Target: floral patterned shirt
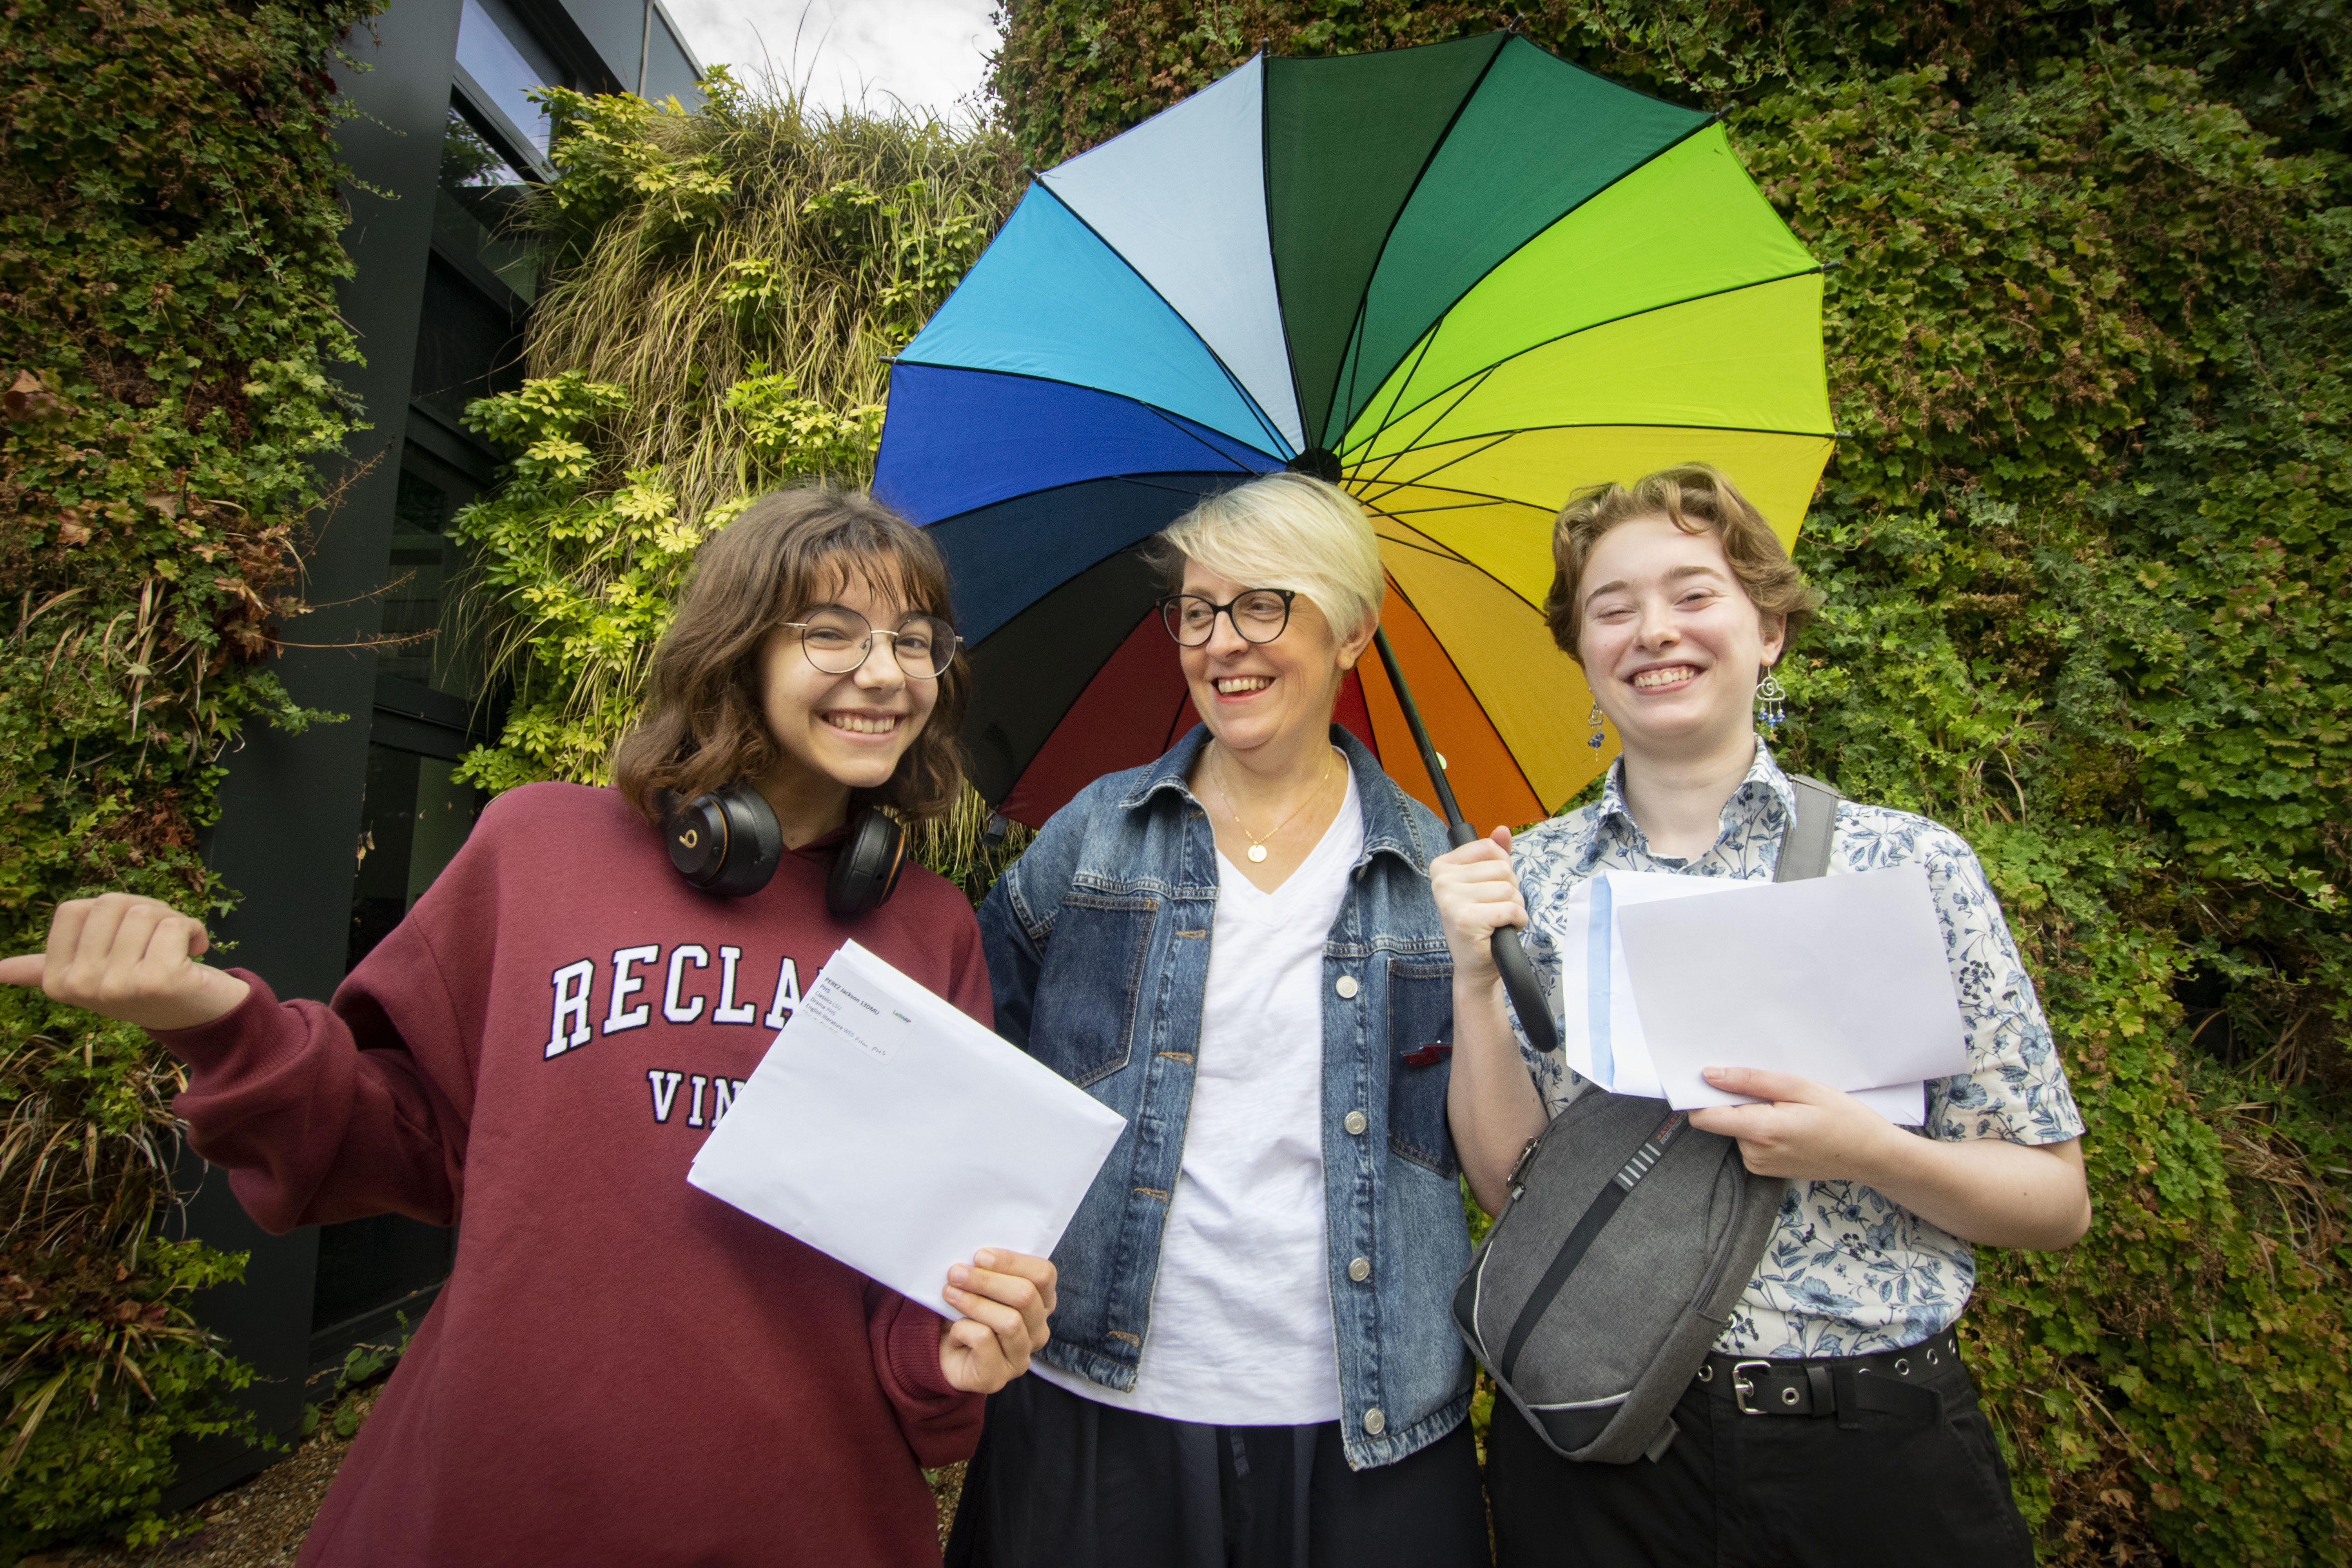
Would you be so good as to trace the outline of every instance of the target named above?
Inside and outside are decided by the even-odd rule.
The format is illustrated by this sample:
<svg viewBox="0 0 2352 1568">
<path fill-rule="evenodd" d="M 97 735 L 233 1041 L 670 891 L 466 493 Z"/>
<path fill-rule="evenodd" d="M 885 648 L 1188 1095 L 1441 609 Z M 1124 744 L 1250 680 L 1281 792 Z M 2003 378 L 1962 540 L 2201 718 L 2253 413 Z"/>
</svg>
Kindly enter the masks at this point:
<svg viewBox="0 0 2352 1568">
<path fill-rule="evenodd" d="M 1909 1347 L 1944 1330 L 1961 1314 L 1976 1279 L 1972 1247 L 1861 1184 L 1847 1181 L 1792 1182 L 1763 1258 L 1715 1348 L 1726 1353 L 1787 1358 L 1863 1354 Z M 2084 1130 L 2031 982 L 1977 858 L 1958 835 L 1916 815 L 1848 802 L 1839 804 L 1829 875 L 1848 874 L 1916 862 L 1926 866 L 1962 1009 L 1971 1071 L 1927 1084 L 1925 1136 L 1944 1140 L 1998 1138 L 2027 1145 L 2064 1142 Z M 1723 808 L 1720 836 L 1706 854 L 1688 861 L 1655 855 L 1624 805 L 1622 760 L 1612 768 L 1600 802 L 1519 834 L 1512 858 L 1531 917 L 1528 955 L 1556 990 L 1569 894 L 1596 873 L 1617 869 L 1769 881 L 1796 801 L 1786 777 L 1759 742 L 1754 765 Z M 1558 1053 L 1538 1056 L 1521 1038 L 1531 1073 L 1555 1115 L 1582 1087 Z"/>
</svg>

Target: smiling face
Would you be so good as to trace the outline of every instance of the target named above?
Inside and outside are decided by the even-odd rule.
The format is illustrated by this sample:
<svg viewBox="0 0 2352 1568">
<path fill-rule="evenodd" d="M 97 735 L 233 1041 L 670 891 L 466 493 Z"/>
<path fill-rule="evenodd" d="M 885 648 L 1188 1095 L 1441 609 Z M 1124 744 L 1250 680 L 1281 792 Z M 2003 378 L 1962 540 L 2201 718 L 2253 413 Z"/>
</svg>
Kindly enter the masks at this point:
<svg viewBox="0 0 2352 1568">
<path fill-rule="evenodd" d="M 1333 710 L 1339 683 L 1370 640 L 1370 624 L 1344 639 L 1338 637 L 1319 607 L 1302 593 L 1294 599 L 1286 628 L 1271 642 L 1253 644 L 1237 634 L 1228 615 L 1217 615 L 1210 639 L 1201 647 L 1180 648 L 1181 660 L 1195 708 L 1216 740 L 1229 750 L 1244 756 L 1270 745 L 1280 751 L 1307 736 L 1321 744 Z M 1181 592 L 1223 605 L 1249 588 L 1287 585 L 1236 583 L 1195 562 L 1187 562 Z"/>
<path fill-rule="evenodd" d="M 1582 663 L 1598 701 L 1617 728 L 1630 760 L 1703 755 L 1737 743 L 1752 729 L 1751 710 L 1759 668 L 1779 659 L 1784 631 L 1777 621 L 1769 624 L 1740 584 L 1714 531 L 1686 533 L 1664 516 L 1630 521 L 1611 530 L 1593 545 L 1581 574 L 1578 643 Z"/>
<path fill-rule="evenodd" d="M 901 757 L 919 736 L 939 699 L 938 679 L 911 679 L 899 668 L 887 636 L 875 637 L 864 663 L 846 674 L 829 674 L 815 668 L 802 646 L 803 633 L 789 626 L 770 631 L 760 651 L 762 714 L 778 750 L 777 761 L 761 783 L 766 793 L 803 800 L 824 799 L 847 789 L 875 789 L 888 782 Z M 896 628 L 913 612 L 898 596 L 848 574 L 794 619 L 804 621 L 829 606 L 852 611 L 884 633 Z"/>
</svg>

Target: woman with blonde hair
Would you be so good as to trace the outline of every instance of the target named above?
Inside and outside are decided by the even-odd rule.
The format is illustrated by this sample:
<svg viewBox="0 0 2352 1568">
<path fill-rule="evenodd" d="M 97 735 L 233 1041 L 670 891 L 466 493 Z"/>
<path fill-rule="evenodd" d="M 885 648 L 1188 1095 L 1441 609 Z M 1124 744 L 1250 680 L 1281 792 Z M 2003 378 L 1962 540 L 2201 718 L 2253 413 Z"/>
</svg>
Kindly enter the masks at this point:
<svg viewBox="0 0 2352 1568">
<path fill-rule="evenodd" d="M 1760 1266 L 1674 1416 L 1676 1436 L 1655 1462 L 1573 1464 L 1555 1455 L 1518 1414 L 1499 1407 L 1489 1435 L 1487 1479 L 1501 1564 L 1664 1568 L 1869 1562 L 1896 1543 L 1906 1563 L 2027 1567 L 2033 1553 L 1953 1332 L 1974 1280 L 1972 1244 L 2053 1250 L 2072 1245 L 2089 1223 L 2079 1116 L 2026 973 L 1975 855 L 1953 832 L 1908 813 L 1838 801 L 1828 874 L 1923 864 L 1937 905 L 1969 1048 L 1969 1070 L 1926 1085 L 1924 1127 L 1899 1128 L 1859 1099 L 1796 1076 L 1742 1068 L 1737 1024 L 1727 1025 L 1712 1085 L 1753 1101 L 1693 1112 L 1690 1125 L 1738 1140 L 1748 1169 L 1791 1184 Z M 1764 520 L 1720 473 L 1691 466 L 1580 493 L 1559 516 L 1547 615 L 1556 643 L 1579 662 L 1623 747 L 1597 803 L 1512 837 L 1506 829 L 1440 858 L 1432 875 L 1454 957 L 1457 1043 L 1451 1114 L 1473 1194 L 1492 1212 L 1523 1149 L 1562 1107 L 1592 1086 L 1515 1037 L 1488 943 L 1498 926 L 1528 927 L 1530 959 L 1555 971 L 1572 890 L 1609 869 L 1769 881 L 1796 810 L 1793 790 L 1756 729 L 1777 721 L 1780 689 L 1769 676 L 1820 604 Z"/>
<path fill-rule="evenodd" d="M 1445 832 L 1332 717 L 1343 678 L 1373 639 L 1384 584 L 1374 535 L 1356 502 L 1321 479 L 1288 473 L 1252 481 L 1202 502 L 1155 542 L 1170 591 L 1160 609 L 1202 723 L 1155 763 L 1097 780 L 1058 814 L 992 889 L 980 916 L 1001 1033 L 1128 1118 L 1129 1126 L 1055 1252 L 1060 1293 L 1054 1338 L 1022 1381 L 992 1399 L 948 1552 L 950 1563 L 1001 1568 L 1219 1568 L 1358 1562 L 1445 1568 L 1486 1563 L 1486 1529 L 1467 1413 L 1471 1372 L 1444 1306 L 1468 1250 L 1445 1112 L 1451 970 L 1425 871 Z"/>
</svg>

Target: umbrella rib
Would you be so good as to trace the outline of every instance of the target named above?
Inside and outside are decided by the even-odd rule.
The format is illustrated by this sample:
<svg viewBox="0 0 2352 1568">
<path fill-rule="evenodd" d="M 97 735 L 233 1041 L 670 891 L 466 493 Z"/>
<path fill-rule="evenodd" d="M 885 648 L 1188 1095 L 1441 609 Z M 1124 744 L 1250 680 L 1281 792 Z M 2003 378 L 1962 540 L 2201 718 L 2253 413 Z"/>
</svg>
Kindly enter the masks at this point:
<svg viewBox="0 0 2352 1568">
<path fill-rule="evenodd" d="M 1494 434 L 1475 450 L 1458 454 L 1412 479 L 1391 481 L 1385 477 L 1402 458 L 1423 448 L 1410 446 L 1392 455 L 1383 466 L 1381 475 L 1363 482 L 1389 485 L 1393 489 L 1425 482 L 1429 475 L 1438 473 L 1458 463 L 1465 462 L 1507 444 L 1524 432 L 1516 429 Z"/>
<path fill-rule="evenodd" d="M 1528 775 L 1511 743 L 1503 738 L 1500 728 L 1481 697 L 1452 656 L 1444 642 L 1413 602 L 1412 596 L 1402 583 L 1396 583 L 1397 591 L 1429 632 L 1441 658 L 1444 658 L 1466 694 L 1496 738 L 1511 765 L 1528 789 L 1530 795 L 1549 816 L 1551 811 L 1542 793 Z"/>
<path fill-rule="evenodd" d="M 1401 519 L 1408 517 L 1475 510 L 1500 505 L 1542 513 L 1546 510 L 1532 504 L 1501 497 L 1478 496 L 1477 492 L 1454 491 L 1449 493 L 1470 496 L 1475 499 L 1439 505 L 1430 505 L 1403 508 L 1383 507 L 1383 514 Z"/>
<path fill-rule="evenodd" d="M 1637 174 L 1651 164 L 1725 118 L 1720 111 L 1707 113 L 1697 122 L 1559 214 L 1510 249 L 1496 258 L 1488 268 L 1473 279 L 1433 320 L 1432 328 L 1441 326 L 1445 317 L 1507 261 L 1570 216 L 1601 195 Z M 1623 88 L 1624 84 L 1614 82 L 1571 61 L 1562 61 L 1572 68 L 1612 86 Z M 1669 101 L 1651 94 L 1640 94 L 1664 105 Z M 1688 106 L 1668 104 L 1670 108 L 1685 108 Z M 1399 384 L 1399 397 L 1402 392 L 1402 384 Z M 1434 339 L 1433 330 L 1427 339 Z"/>
<path fill-rule="evenodd" d="M 1420 363 L 1425 362 L 1444 327 L 1443 316 L 1425 331 L 1412 355 L 1415 362 L 1413 369 L 1395 384 L 1395 395 L 1391 398 L 1389 409 L 1381 415 L 1368 441 L 1374 441 L 1388 428 L 1412 375 L 1418 373 Z"/>
<path fill-rule="evenodd" d="M 1139 404 L 1140 406 L 1168 424 L 1177 431 L 1225 462 L 1233 464 L 1236 470 L 1246 473 L 1252 471 L 1234 460 L 1229 454 L 1223 451 L 1193 431 L 1185 427 L 1187 422 L 1168 411 L 1148 404 Z"/>
<path fill-rule="evenodd" d="M 1375 534 L 1380 540 L 1454 563 L 1478 574 L 1517 602 L 1541 612 L 1542 607 L 1476 562 L 1449 548 L 1391 514 L 1382 513 L 1429 542 L 1422 543 L 1384 534 Z"/>
<path fill-rule="evenodd" d="M 1715 433 L 1752 434 L 1827 441 L 1835 441 L 1841 432 L 1741 425 L 1701 425 L 1677 421 L 1608 419 L 1594 419 L 1518 426 L 1504 432 L 1481 432 L 1451 437 L 1427 447 L 1409 447 L 1383 460 L 1392 465 L 1396 458 L 1413 452 L 1428 452 L 1455 441 L 1483 439 L 1498 435 L 1507 439 L 1546 431 L 1588 429 L 1660 429 Z M 1442 468 L 1481 454 L 1470 453 L 1458 459 L 1450 458 Z M 1397 484 L 1415 483 L 1419 481 L 1400 479 Z"/>
<path fill-rule="evenodd" d="M 1445 391 L 1456 391 L 1454 402 L 1423 429 L 1432 428 L 1457 409 L 1483 385 L 1485 380 L 1491 376 L 1503 362 L 1497 362 Z M 1370 476 L 1371 482 L 1385 482 L 1387 473 L 1406 455 L 1416 448 L 1417 442 L 1409 441 L 1385 460 L 1378 472 Z M 1429 405 L 1425 403 L 1416 406 L 1415 412 Z"/>
<path fill-rule="evenodd" d="M 1436 558 L 1465 565 L 1471 564 L 1457 553 L 1437 545 L 1382 533 L 1375 535 L 1381 542 L 1393 543 L 1399 547 L 1431 555 Z"/>
<path fill-rule="evenodd" d="M 1387 494 L 1411 486 L 1447 489 L 1454 487 L 1429 484 L 1430 479 L 1456 465 L 1475 459 L 1522 436 L 1555 430 L 1594 429 L 1667 429 L 1780 436 L 1809 439 L 1835 440 L 1835 433 L 1734 426 L 1696 426 L 1654 422 L 1596 421 L 1519 427 L 1502 432 L 1452 437 L 1438 447 L 1456 440 L 1480 443 L 1473 449 L 1461 452 L 1408 479 L 1381 479 L 1358 482 L 1388 486 Z M 1404 456 L 1436 449 L 1409 445 L 1385 460 L 1383 472 L 1394 467 Z M 1532 506 L 1542 504 L 1475 489 L 1464 489 L 1456 492 Z"/>
<path fill-rule="evenodd" d="M 1370 292 L 1403 213 L 1412 205 L 1438 155 L 1451 137 L 1471 101 L 1476 97 L 1515 36 L 1507 32 L 1502 42 L 1497 45 L 1453 110 L 1443 130 L 1433 141 L 1402 198 L 1391 215 L 1360 293 L 1355 321 L 1348 342 L 1347 399 L 1341 402 L 1334 386 L 1334 404 L 1344 410 L 1351 406 L 1361 353 L 1361 336 L 1368 318 Z M 1343 414 L 1339 435 L 1344 438 L 1347 416 Z M 1330 422 L 1330 411 L 1327 406 L 1324 422 L 1327 429 Z"/>
<path fill-rule="evenodd" d="M 1281 264 L 1275 247 L 1274 187 L 1270 137 L 1270 107 L 1274 94 L 1274 72 L 1268 40 L 1263 40 L 1255 58 L 1260 59 L 1258 155 L 1260 163 L 1260 181 L 1268 269 L 1274 279 L 1276 316 L 1281 327 L 1286 366 L 1289 374 L 1294 408 L 1299 418 L 1301 442 L 1312 447 L 1306 431 L 1307 407 L 1298 369 L 1297 350 L 1287 320 L 1283 319 Z"/>
<path fill-rule="evenodd" d="M 902 363 L 921 368 L 982 375 L 1001 376 L 1065 387 L 1127 403 L 1162 418 L 1201 425 L 1202 429 L 1214 428 L 1160 405 L 1125 393 L 1056 377 L 994 367 L 960 364 L 920 360 L 893 360 L 893 363 Z M 1246 447 L 1250 444 L 1240 437 L 1223 431 L 1213 431 Z M 1279 462 L 1278 455 L 1258 447 L 1251 447 Z M 1218 454 L 1231 461 L 1225 454 Z"/>
<path fill-rule="evenodd" d="M 1113 245 L 1049 184 L 1041 179 L 1033 182 L 1112 256 L 1118 259 L 1170 312 L 1202 349 L 1264 432 L 1281 447 L 1288 444 L 1251 394 L 1190 320 L 1171 303 L 1117 246 Z"/>
<path fill-rule="evenodd" d="M 994 500 L 919 525 L 929 531 L 1015 502 L 1090 484 L 1122 483 L 1200 497 L 1214 492 L 1210 489 L 1191 489 L 1180 485 L 1158 484 L 1134 474 L 1102 474 L 1081 477 Z M 1171 469 L 1155 471 L 1171 475 L 1196 472 L 1204 479 L 1223 484 L 1233 476 L 1220 471 Z"/>
<path fill-rule="evenodd" d="M 1806 268 L 1697 293 L 1623 312 L 1617 316 L 1590 322 L 1523 347 L 1464 377 L 1450 386 L 1437 389 L 1408 413 L 1416 413 L 1456 387 L 1465 387 L 1475 392 L 1476 384 L 1513 361 L 1579 335 L 1659 311 L 1821 273 L 1823 268 L 1817 265 Z M 1372 441 L 1399 420 L 1390 418 L 1357 446 L 1361 447 Z M 1828 431 L 1817 432 L 1787 432 L 1793 434 L 1832 434 Z M 1530 426 L 1534 428 L 1570 427 L 1566 426 Z M 1616 421 L 1610 423 L 1625 424 L 1630 422 Z M 1432 420 L 1432 427 L 1439 421 Z"/>
</svg>

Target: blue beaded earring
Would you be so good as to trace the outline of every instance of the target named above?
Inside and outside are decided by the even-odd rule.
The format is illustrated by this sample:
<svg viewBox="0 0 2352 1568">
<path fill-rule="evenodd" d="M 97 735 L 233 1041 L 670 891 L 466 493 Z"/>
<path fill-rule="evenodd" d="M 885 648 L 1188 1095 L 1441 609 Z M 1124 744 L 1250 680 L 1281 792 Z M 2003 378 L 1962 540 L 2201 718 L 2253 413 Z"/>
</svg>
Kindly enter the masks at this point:
<svg viewBox="0 0 2352 1568">
<path fill-rule="evenodd" d="M 1757 718 L 1759 729 L 1769 731 L 1777 730 L 1786 720 L 1784 706 L 1788 694 L 1779 682 L 1769 666 L 1762 672 L 1763 678 L 1756 692 Z"/>
<path fill-rule="evenodd" d="M 1588 714 L 1588 721 L 1591 731 L 1588 745 L 1597 752 L 1604 746 L 1604 713 L 1596 697 Z"/>
</svg>

